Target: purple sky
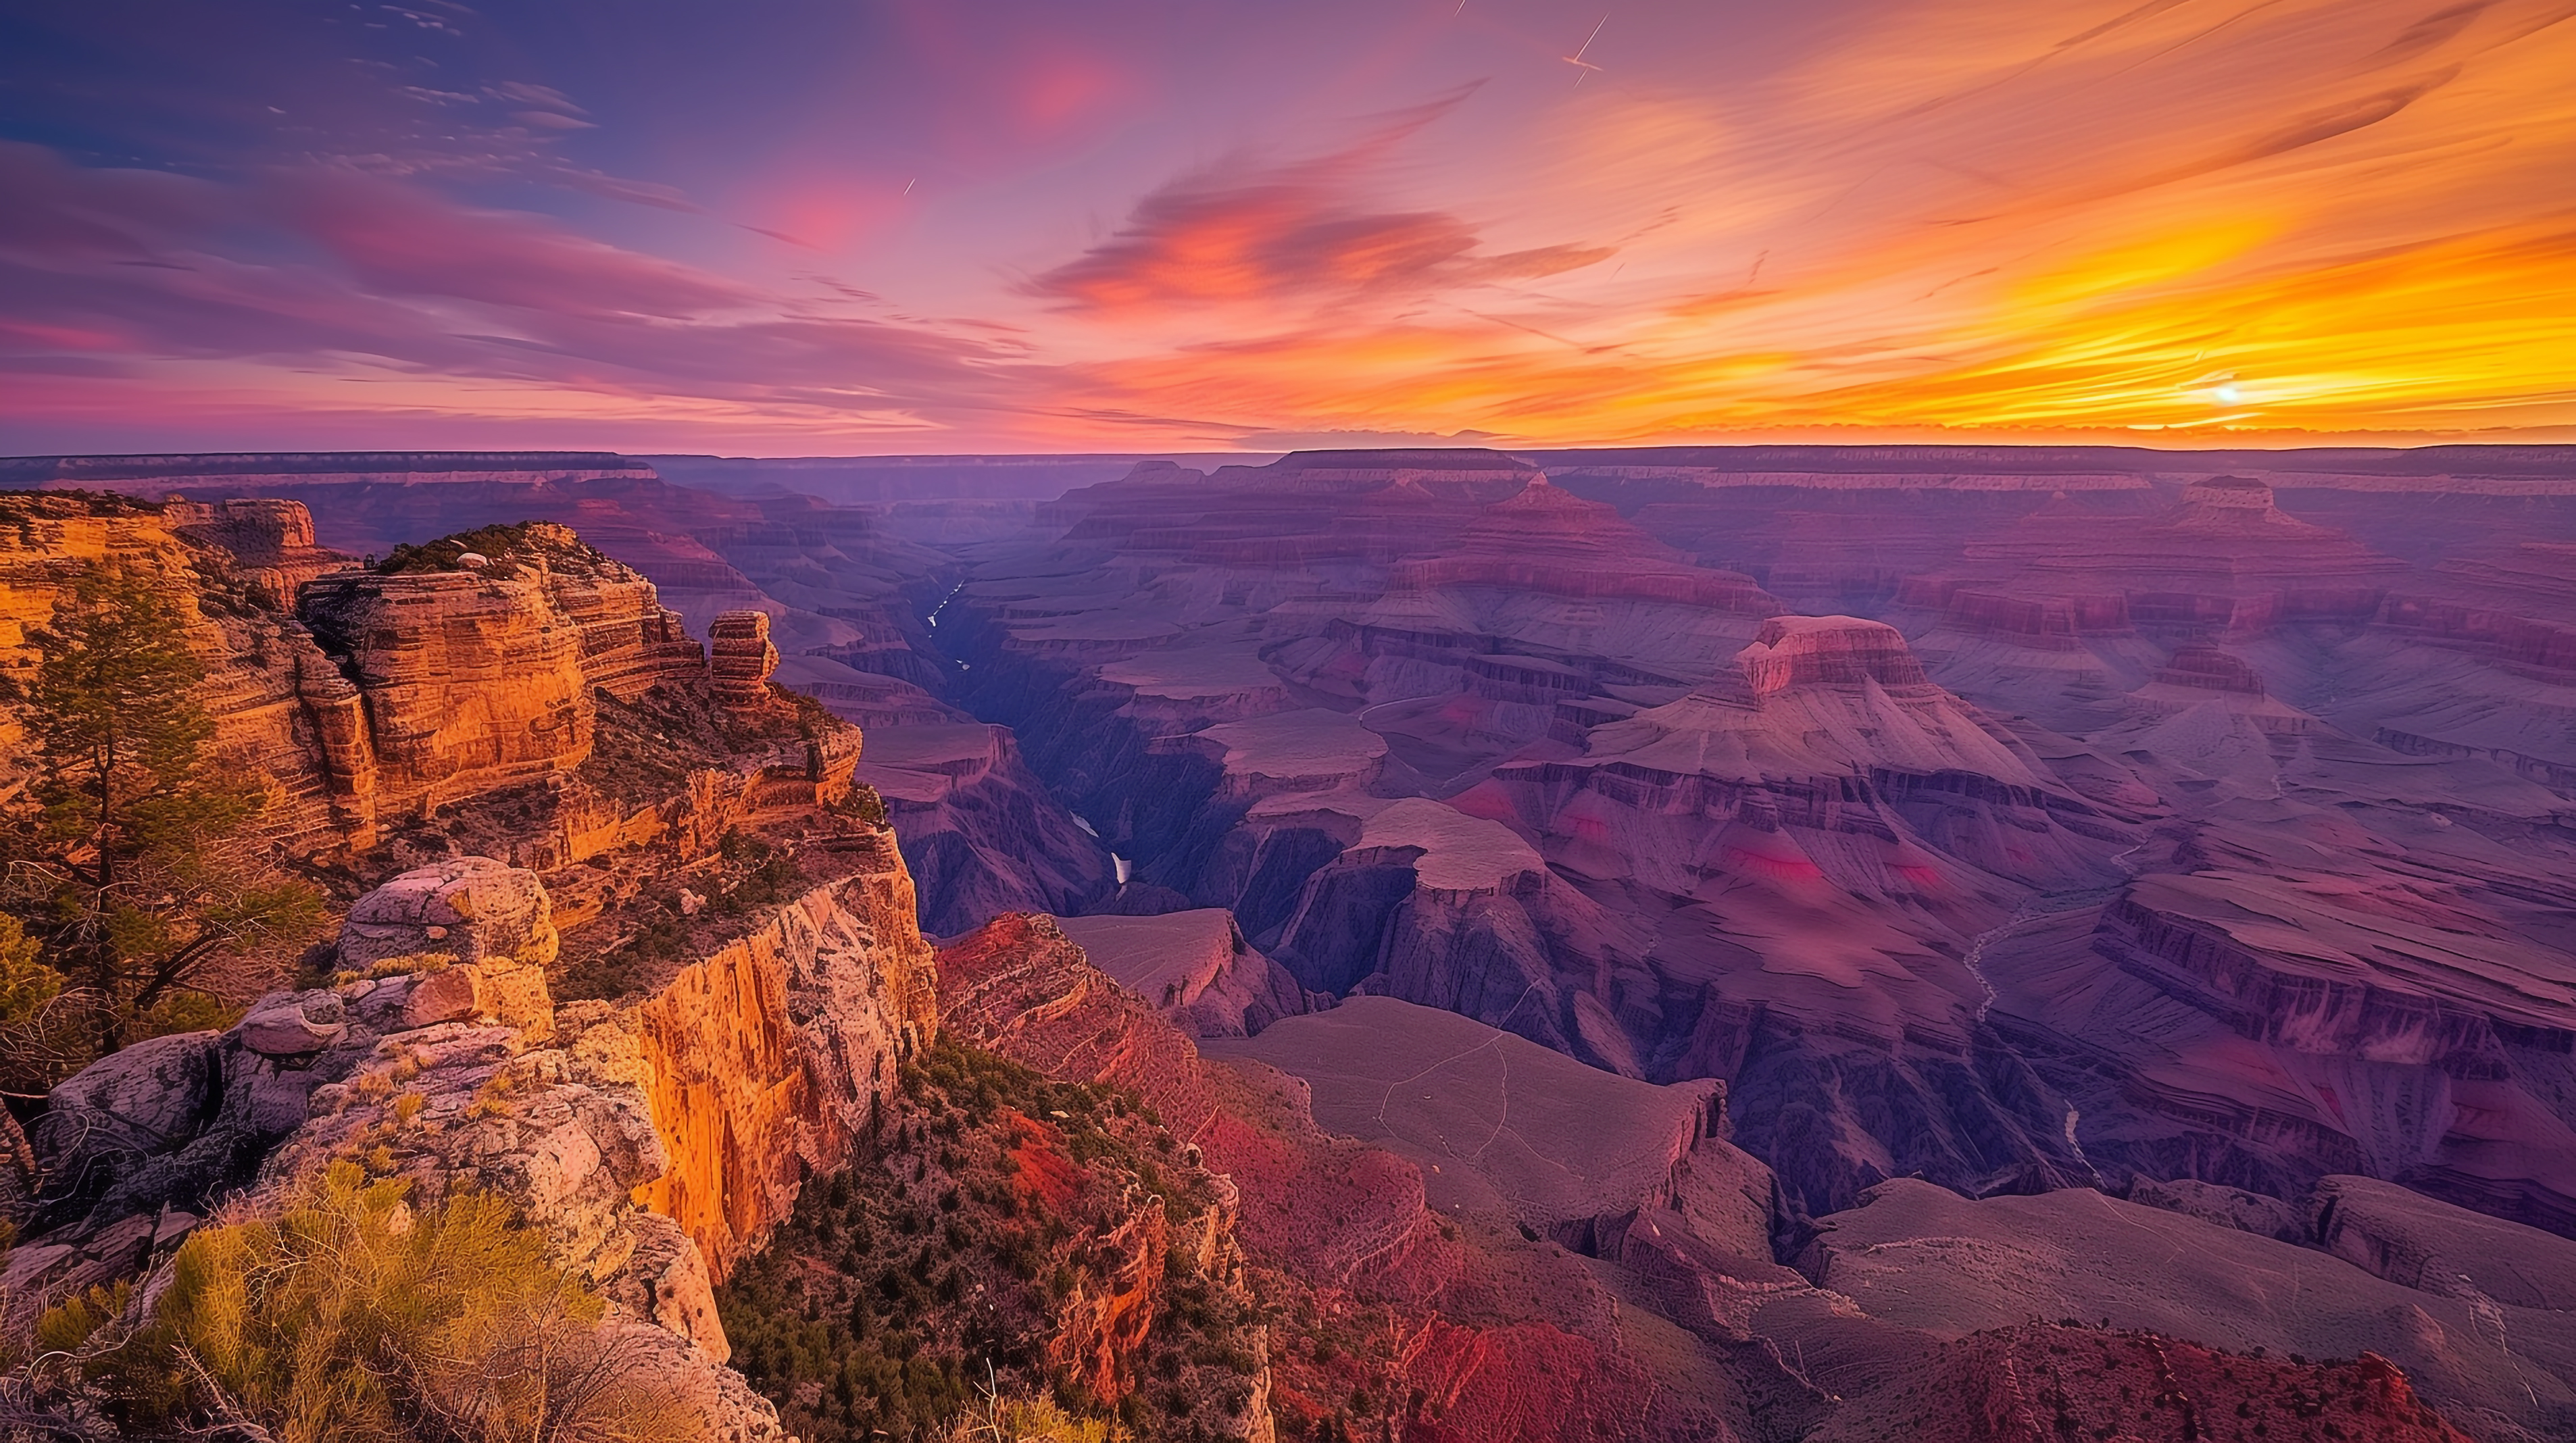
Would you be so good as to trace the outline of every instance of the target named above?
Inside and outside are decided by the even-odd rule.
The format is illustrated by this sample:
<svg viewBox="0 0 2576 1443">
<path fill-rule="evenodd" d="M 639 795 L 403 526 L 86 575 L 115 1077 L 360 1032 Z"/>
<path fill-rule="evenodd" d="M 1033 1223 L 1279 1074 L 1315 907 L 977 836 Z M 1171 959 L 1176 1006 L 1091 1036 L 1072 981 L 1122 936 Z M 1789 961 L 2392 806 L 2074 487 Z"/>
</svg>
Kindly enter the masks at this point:
<svg viewBox="0 0 2576 1443">
<path fill-rule="evenodd" d="M 2576 26 L 2564 1 L 2238 0 L 1569 4 L 1513 1 L 681 3 L 572 0 L 526 5 L 0 0 L 0 451 L 532 445 L 791 453 L 1031 449 L 1171 450 L 1432 436 L 1536 443 L 1955 435 L 2005 439 L 2576 438 Z"/>
</svg>

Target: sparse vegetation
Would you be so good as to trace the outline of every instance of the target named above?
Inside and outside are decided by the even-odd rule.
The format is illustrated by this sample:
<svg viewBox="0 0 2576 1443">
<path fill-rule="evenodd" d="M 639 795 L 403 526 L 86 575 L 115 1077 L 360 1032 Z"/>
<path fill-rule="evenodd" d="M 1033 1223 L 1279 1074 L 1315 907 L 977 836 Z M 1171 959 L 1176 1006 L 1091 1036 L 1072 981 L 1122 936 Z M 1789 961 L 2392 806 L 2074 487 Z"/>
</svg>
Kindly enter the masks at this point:
<svg viewBox="0 0 2576 1443">
<path fill-rule="evenodd" d="M 30 739 L 37 769 L 27 794 L 33 808 L 0 831 L 12 924 L 0 947 L 0 1087 L 38 1091 L 98 1056 L 146 1036 L 223 1024 L 229 1011 L 200 987 L 209 966 L 224 956 L 300 944 L 319 926 L 322 906 L 314 890 L 281 871 L 253 825 L 265 802 L 246 774 L 213 753 L 214 723 L 194 694 L 205 670 L 185 641 L 181 603 L 153 578 L 135 571 L 94 565 L 79 576 L 45 625 L 27 633 L 38 662 L 26 676 L 0 681 Z"/>
<path fill-rule="evenodd" d="M 872 826 L 881 827 L 888 825 L 888 811 L 881 795 L 873 786 L 861 783 L 853 785 L 849 794 L 842 804 L 842 810 Z"/>
<path fill-rule="evenodd" d="M 503 576 L 514 575 L 519 568 L 513 558 L 531 545 L 533 529 L 548 523 L 532 521 L 511 524 L 486 526 L 419 544 L 399 544 L 374 566 L 377 572 L 387 575 L 464 571 L 461 558 L 470 553 L 484 558 L 488 564 L 484 574 Z"/>
<path fill-rule="evenodd" d="M 1102 1420 L 1074 1417 L 1046 1398 L 1006 1397 L 995 1391 L 979 1396 L 950 1433 L 946 1443 L 1124 1443 L 1132 1436 L 1123 1428 Z"/>
<path fill-rule="evenodd" d="M 850 1443 L 875 1437 L 936 1443 L 1001 1435 L 1099 1443 L 1126 1435 L 1149 1442 L 1211 1438 L 1247 1404 L 1258 1365 L 1250 1307 L 1175 1246 L 1154 1262 L 1156 1314 L 1110 1402 L 1049 1349 L 1068 1308 L 1136 1284 L 1134 1262 L 1111 1237 L 1140 1205 L 1159 1206 L 1169 1224 L 1197 1218 L 1215 1201 L 1204 1175 L 1162 1159 L 1171 1141 L 1136 1099 L 1113 1088 L 1055 1083 L 1004 1059 L 944 1039 L 906 1071 L 878 1126 L 876 1155 L 807 1190 L 766 1251 L 742 1266 L 718 1297 L 735 1364 L 778 1404 L 789 1428 L 812 1443 Z"/>
</svg>

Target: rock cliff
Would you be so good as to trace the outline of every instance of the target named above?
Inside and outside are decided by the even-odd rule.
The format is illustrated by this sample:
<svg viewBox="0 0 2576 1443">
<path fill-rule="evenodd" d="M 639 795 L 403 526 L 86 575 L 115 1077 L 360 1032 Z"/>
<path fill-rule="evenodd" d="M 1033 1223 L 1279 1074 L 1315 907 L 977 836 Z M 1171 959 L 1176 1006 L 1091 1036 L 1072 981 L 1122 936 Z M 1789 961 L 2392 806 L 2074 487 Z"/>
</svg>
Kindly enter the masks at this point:
<svg viewBox="0 0 2576 1443">
<path fill-rule="evenodd" d="M 632 701 L 663 680 L 693 677 L 702 656 L 642 577 L 592 552 L 566 529 L 537 523 L 494 536 L 496 556 L 462 549 L 391 572 L 354 572 L 325 578 L 306 587 L 299 610 L 356 688 L 364 712 L 375 809 L 381 818 L 433 813 L 462 799 L 572 771 L 589 758 L 594 744 L 597 690 Z"/>
<path fill-rule="evenodd" d="M 787 1216 L 807 1182 L 849 1166 L 904 1062 L 936 1036 L 935 984 L 909 875 L 880 814 L 849 807 L 858 733 L 816 708 L 773 696 L 723 700 L 651 586 L 554 527 L 492 528 L 305 585 L 305 608 L 330 634 L 354 680 L 299 627 L 238 586 L 231 555 L 175 528 L 167 513 L 114 501 L 45 497 L 26 504 L 28 551 L 4 567 L 12 616 L 38 620 L 74 568 L 103 562 L 151 569 L 182 602 L 209 661 L 220 736 L 345 768 L 327 825 L 281 825 L 281 841 L 361 876 L 407 854 L 439 856 L 353 898 L 329 955 L 306 960 L 330 981 L 258 997 L 231 1030 L 166 1037 L 115 1054 L 59 1086 L 33 1120 L 29 1161 L 38 1184 L 0 1291 L 13 1337 L 42 1309 L 95 1283 L 142 1279 L 215 1209 L 266 1208 L 335 1161 L 406 1180 L 423 1203 L 461 1186 L 500 1194 L 560 1264 L 602 1291 L 614 1317 L 726 1439 L 782 1437 L 770 1408 L 721 1365 L 728 1352 L 710 1289 Z M 332 686 L 339 731 L 232 707 L 229 697 L 267 680 Z M 238 633 L 301 646 L 266 664 Z M 502 860 L 465 852 L 480 839 L 499 845 Z"/>
<path fill-rule="evenodd" d="M 207 669 L 200 696 L 216 724 L 215 749 L 260 784 L 269 801 L 268 824 L 301 847 L 320 849 L 372 824 L 364 723 L 353 691 L 299 621 L 276 605 L 272 589 L 183 515 L 120 497 L 68 493 L 0 496 L 0 671 L 24 668 L 35 662 L 25 634 L 50 620 L 56 601 L 87 567 L 109 567 L 145 577 L 162 590 L 181 618 L 183 638 Z M 310 535 L 294 507 L 256 508 L 245 525 L 217 527 L 221 535 Z M 0 774 L 25 758 L 11 708 L 0 702 Z"/>
<path fill-rule="evenodd" d="M 203 1218 L 235 1196 L 270 1200 L 337 1159 L 408 1180 L 423 1204 L 461 1186 L 499 1193 L 546 1241 L 553 1260 L 591 1282 L 650 1343 L 650 1367 L 670 1370 L 724 1439 L 781 1438 L 772 1410 L 722 1365 L 729 1352 L 710 1288 L 786 1218 L 807 1182 L 843 1168 L 880 1119 L 891 1078 L 937 1031 L 930 952 L 914 925 L 910 885 L 888 833 L 859 826 L 824 841 L 832 879 L 755 916 L 732 939 L 626 1002 L 554 1003 L 546 979 L 560 945 L 547 892 L 533 874 L 484 859 L 458 859 L 400 875 L 356 902 L 334 953 L 339 982 L 262 998 L 231 1031 L 166 1037 L 117 1053 L 55 1089 L 33 1130 L 43 1188 L 0 1288 L 11 1329 L 25 1329 L 36 1311 L 91 1284 L 144 1274 Z"/>
<path fill-rule="evenodd" d="M 911 883 L 889 835 L 878 832 L 849 854 L 853 874 L 784 904 L 749 932 L 681 969 L 634 1010 L 635 1046 L 651 1072 L 646 1091 L 672 1163 L 662 1176 L 639 1186 L 639 1202 L 678 1221 L 700 1246 L 720 1279 L 785 1216 L 804 1180 L 843 1168 L 882 1107 L 903 1063 L 935 1038 L 938 1024 L 930 949 L 917 929 Z"/>
</svg>

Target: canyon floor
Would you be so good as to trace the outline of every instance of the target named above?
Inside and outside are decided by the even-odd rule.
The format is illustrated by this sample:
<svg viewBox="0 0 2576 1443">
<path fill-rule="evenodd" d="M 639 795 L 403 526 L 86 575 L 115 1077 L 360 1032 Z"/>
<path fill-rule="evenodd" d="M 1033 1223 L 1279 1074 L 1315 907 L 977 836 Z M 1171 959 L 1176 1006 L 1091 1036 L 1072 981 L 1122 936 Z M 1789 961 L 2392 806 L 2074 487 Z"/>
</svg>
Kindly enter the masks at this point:
<svg viewBox="0 0 2576 1443">
<path fill-rule="evenodd" d="M 217 736 L 268 778 L 273 832 L 328 891 L 343 974 L 436 948 L 362 937 L 385 886 L 484 856 L 545 898 L 544 1020 L 486 963 L 447 1014 L 390 1004 L 307 959 L 243 957 L 224 984 L 249 1017 L 147 1067 L 121 1053 L 23 1105 L 27 1207 L 7 1310 L 162 1266 L 221 1198 L 349 1147 L 365 1056 L 438 1042 L 456 1098 L 525 1072 L 597 1138 L 616 1131 L 585 1098 L 631 1087 L 661 1163 L 606 1143 L 577 1187 L 423 1145 L 422 1184 L 507 1174 L 561 1245 L 757 1436 L 929 1436 L 971 1401 L 977 1365 L 1149 1438 L 1647 1439 L 2468 1438 L 2493 1443 L 2576 1437 L 2576 450 L 2457 446 L 2409 452 L 1958 448 L 1303 452 L 1264 464 L 906 466 L 616 457 L 138 458 L 12 464 L 18 540 L 0 544 L 9 665 L 80 564 L 152 566 L 195 595 Z M 70 1129 L 189 1085 L 188 1128 L 102 1156 Z M 351 1031 L 276 1042 L 277 997 Z M 490 1031 L 462 1052 L 396 1023 Z"/>
</svg>

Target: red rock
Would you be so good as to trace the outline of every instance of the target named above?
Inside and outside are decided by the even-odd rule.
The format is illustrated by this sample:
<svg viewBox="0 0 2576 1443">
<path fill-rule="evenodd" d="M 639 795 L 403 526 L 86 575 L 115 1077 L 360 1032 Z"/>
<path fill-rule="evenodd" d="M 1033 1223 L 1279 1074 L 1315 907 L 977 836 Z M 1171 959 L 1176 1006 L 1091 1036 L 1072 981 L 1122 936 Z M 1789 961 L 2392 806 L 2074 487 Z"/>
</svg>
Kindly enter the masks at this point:
<svg viewBox="0 0 2576 1443">
<path fill-rule="evenodd" d="M 737 610 L 724 612 L 710 624 L 707 662 L 711 687 L 729 706 L 757 706 L 767 701 L 769 681 L 779 662 L 779 653 L 770 639 L 770 616 L 759 610 Z"/>
</svg>

